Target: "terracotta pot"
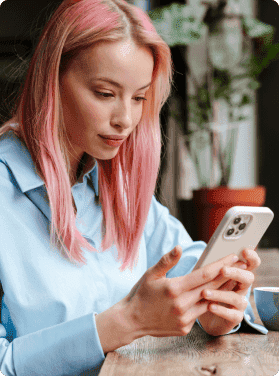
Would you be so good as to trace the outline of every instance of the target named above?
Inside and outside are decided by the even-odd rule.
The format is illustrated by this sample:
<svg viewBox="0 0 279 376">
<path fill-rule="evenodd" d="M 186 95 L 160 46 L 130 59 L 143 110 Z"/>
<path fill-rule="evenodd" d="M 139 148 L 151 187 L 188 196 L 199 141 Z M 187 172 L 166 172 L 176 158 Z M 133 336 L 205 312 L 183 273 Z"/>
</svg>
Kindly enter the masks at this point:
<svg viewBox="0 0 279 376">
<path fill-rule="evenodd" d="M 253 188 L 233 189 L 225 187 L 220 187 L 212 189 L 205 188 L 193 191 L 193 197 L 194 209 L 196 213 L 196 221 L 198 240 L 204 240 L 207 244 L 212 235 L 227 211 L 230 208 L 234 206 L 264 206 L 266 195 L 266 188 L 263 186 L 257 186 Z"/>
</svg>

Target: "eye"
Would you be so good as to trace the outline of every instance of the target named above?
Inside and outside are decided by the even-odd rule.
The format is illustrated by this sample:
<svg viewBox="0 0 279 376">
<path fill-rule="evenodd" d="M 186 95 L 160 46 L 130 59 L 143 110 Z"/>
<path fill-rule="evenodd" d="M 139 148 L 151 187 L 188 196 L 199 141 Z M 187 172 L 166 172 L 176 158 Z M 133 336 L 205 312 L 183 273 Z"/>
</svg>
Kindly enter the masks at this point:
<svg viewBox="0 0 279 376">
<path fill-rule="evenodd" d="M 96 91 L 97 94 L 105 98 L 112 97 L 113 97 L 113 94 L 100 92 Z M 147 99 L 143 97 L 135 97 L 135 99 L 138 103 L 139 102 L 144 100 L 147 101 Z"/>
<path fill-rule="evenodd" d="M 97 94 L 104 97 L 112 97 L 113 95 L 109 93 L 104 93 L 96 91 Z"/>
<path fill-rule="evenodd" d="M 137 97 L 134 99 L 141 101 L 145 100 L 146 102 L 147 100 L 147 99 L 143 97 Z"/>
</svg>

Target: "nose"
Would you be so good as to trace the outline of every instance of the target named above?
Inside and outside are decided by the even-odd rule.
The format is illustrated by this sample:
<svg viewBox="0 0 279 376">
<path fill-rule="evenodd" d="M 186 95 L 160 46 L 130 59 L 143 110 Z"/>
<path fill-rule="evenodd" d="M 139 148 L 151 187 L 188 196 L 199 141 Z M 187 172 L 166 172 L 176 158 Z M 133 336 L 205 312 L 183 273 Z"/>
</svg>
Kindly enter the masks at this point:
<svg viewBox="0 0 279 376">
<path fill-rule="evenodd" d="M 113 120 L 113 124 L 124 129 L 127 129 L 132 127 L 133 125 L 133 121 L 131 105 L 126 102 L 122 101 L 121 102 L 116 109 L 114 115 Z"/>
</svg>

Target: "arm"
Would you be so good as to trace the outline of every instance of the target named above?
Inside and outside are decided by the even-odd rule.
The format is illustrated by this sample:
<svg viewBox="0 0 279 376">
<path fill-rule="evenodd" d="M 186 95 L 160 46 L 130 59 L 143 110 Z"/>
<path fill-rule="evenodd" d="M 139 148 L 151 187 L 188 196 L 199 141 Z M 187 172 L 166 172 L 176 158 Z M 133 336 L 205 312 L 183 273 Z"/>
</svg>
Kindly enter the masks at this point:
<svg viewBox="0 0 279 376">
<path fill-rule="evenodd" d="M 87 370 L 92 369 L 100 365 L 104 359 L 104 355 L 98 335 L 93 314 L 89 314 L 63 323 L 14 339 L 10 344 L 5 338 L 0 338 L 0 356 L 1 372 L 6 376 L 47 376 L 78 375 Z M 0 324 L 0 335 L 5 335 L 5 328 Z"/>
<path fill-rule="evenodd" d="M 139 337 L 130 322 L 126 316 L 125 308 L 123 304 L 123 299 L 121 301 L 96 316 L 96 325 L 101 344 L 104 354 L 106 354 L 130 343 L 134 340 Z"/>
</svg>

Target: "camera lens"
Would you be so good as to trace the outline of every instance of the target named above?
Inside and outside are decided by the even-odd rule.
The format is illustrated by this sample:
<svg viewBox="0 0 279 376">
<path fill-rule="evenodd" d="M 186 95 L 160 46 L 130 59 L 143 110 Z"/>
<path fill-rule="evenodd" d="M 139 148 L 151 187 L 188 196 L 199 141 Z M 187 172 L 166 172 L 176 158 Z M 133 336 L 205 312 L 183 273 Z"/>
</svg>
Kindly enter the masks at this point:
<svg viewBox="0 0 279 376">
<path fill-rule="evenodd" d="M 240 223 L 241 219 L 239 216 L 238 219 L 237 217 L 234 221 L 234 224 L 236 224 Z"/>
<path fill-rule="evenodd" d="M 246 226 L 246 223 L 244 223 L 239 226 L 239 230 L 243 230 Z"/>
<path fill-rule="evenodd" d="M 227 232 L 228 237 L 229 236 L 233 234 L 234 233 L 234 229 L 229 229 Z"/>
</svg>

